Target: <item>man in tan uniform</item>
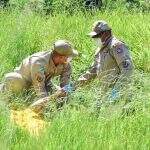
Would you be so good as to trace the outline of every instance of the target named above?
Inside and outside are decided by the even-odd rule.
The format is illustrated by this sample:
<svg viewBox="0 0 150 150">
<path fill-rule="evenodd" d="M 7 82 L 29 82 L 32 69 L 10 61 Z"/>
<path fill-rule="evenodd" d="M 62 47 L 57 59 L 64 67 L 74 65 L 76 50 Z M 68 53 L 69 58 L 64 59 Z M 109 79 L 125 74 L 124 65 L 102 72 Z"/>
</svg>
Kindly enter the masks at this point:
<svg viewBox="0 0 150 150">
<path fill-rule="evenodd" d="M 87 83 L 87 82 L 96 77 L 99 77 L 102 85 L 101 88 L 103 89 L 101 90 L 106 92 L 110 87 L 113 89 L 119 89 L 123 81 L 126 81 L 132 73 L 133 69 L 133 65 L 130 54 L 129 55 L 129 50 L 125 43 L 115 38 L 112 34 L 111 27 L 105 21 L 101 20 L 97 21 L 93 24 L 93 28 L 91 33 L 89 34 L 91 38 L 93 38 L 97 44 L 98 48 L 95 55 L 95 59 L 93 64 L 92 65 L 86 73 L 80 76 L 77 82 L 79 84 Z"/>
<path fill-rule="evenodd" d="M 78 52 L 72 48 L 71 44 L 67 41 L 63 40 L 59 40 L 55 42 L 53 47 L 51 51 L 50 50 L 36 53 L 24 59 L 20 66 L 15 69 L 14 72 L 9 73 L 5 75 L 4 82 L 5 83 L 1 85 L 1 90 L 9 90 L 13 92 L 19 92 L 25 89 L 29 89 L 32 85 L 35 90 L 38 97 L 41 98 L 48 96 L 48 92 L 52 91 L 52 86 L 51 79 L 56 76 L 60 75 L 60 88 L 62 88 L 68 84 L 69 82 L 70 77 L 71 73 L 71 65 L 69 61 L 68 60 L 77 55 L 78 55 Z"/>
</svg>

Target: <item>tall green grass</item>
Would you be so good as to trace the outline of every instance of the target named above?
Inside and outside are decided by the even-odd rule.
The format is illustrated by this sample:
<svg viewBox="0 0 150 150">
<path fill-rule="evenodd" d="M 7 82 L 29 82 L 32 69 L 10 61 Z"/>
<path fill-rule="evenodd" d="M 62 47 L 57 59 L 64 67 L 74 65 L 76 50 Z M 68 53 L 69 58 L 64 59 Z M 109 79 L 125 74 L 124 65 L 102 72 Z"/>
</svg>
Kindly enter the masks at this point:
<svg viewBox="0 0 150 150">
<path fill-rule="evenodd" d="M 94 12 L 84 13 L 80 12 L 70 15 L 67 13 L 45 16 L 33 12 L 23 11 L 0 11 L 0 61 L 0 78 L 2 79 L 4 74 L 13 70 L 15 66 L 19 65 L 22 59 L 33 53 L 43 50 L 50 49 L 54 41 L 58 39 L 66 39 L 72 42 L 74 46 L 78 49 L 80 56 L 73 61 L 73 69 L 72 80 L 76 80 L 83 71 L 88 68 L 92 62 L 96 47 L 94 43 L 87 35 L 91 30 L 91 27 L 94 21 L 101 19 L 106 20 L 111 26 L 115 35 L 126 42 L 130 49 L 136 70 L 134 76 L 135 80 L 132 86 L 133 94 L 132 98 L 133 100 L 129 105 L 135 110 L 127 115 L 122 115 L 122 108 L 124 104 L 124 99 L 115 105 L 104 105 L 98 114 L 95 110 L 94 105 L 99 95 L 100 86 L 98 81 L 91 83 L 85 87 L 79 89 L 69 96 L 69 104 L 64 107 L 62 111 L 58 112 L 55 110 L 50 113 L 45 111 L 45 120 L 50 121 L 50 125 L 40 137 L 33 137 L 24 131 L 10 123 L 9 118 L 9 110 L 5 105 L 1 104 L 0 109 L 0 149 L 41 149 L 108 149 L 143 149 L 147 150 L 150 149 L 150 102 L 150 96 L 149 92 L 150 88 L 149 76 L 150 68 L 150 38 L 150 15 L 147 13 L 141 13 L 129 12 L 119 9 L 114 11 Z M 6 95 L 1 95 L 1 100 L 6 101 Z M 13 97 L 15 101 L 22 100 L 17 97 Z"/>
<path fill-rule="evenodd" d="M 64 13 L 73 14 L 76 12 L 81 11 L 86 12 L 86 10 L 90 11 L 96 9 L 104 11 L 105 10 L 110 10 L 108 11 L 122 9 L 130 11 L 135 11 L 148 12 L 150 9 L 150 2 L 146 0 L 118 0 L 112 1 L 114 0 L 108 0 L 102 1 L 102 5 L 100 6 L 94 7 L 96 6 L 85 6 L 86 0 L 75 0 L 77 1 L 71 0 L 9 0 L 9 5 L 11 9 L 26 9 L 29 11 L 33 11 L 48 14 Z"/>
<path fill-rule="evenodd" d="M 113 33 L 128 44 L 131 51 L 136 68 L 144 70 L 145 72 L 149 72 L 150 60 L 149 51 L 149 40 L 150 30 L 149 32 L 150 24 L 149 26 L 150 19 L 149 14 L 135 13 L 123 13 L 119 11 L 111 12 L 111 16 L 109 12 L 100 13 L 102 12 L 96 12 L 93 14 L 84 14 L 80 12 L 78 14 L 71 16 L 66 15 L 68 14 L 59 14 L 55 16 L 51 16 L 43 17 L 37 14 L 24 12 L 20 13 L 15 12 L 11 13 L 3 11 L 1 11 L 0 16 L 1 19 L 0 23 L 1 27 L 0 31 L 1 35 L 0 45 L 1 44 L 0 51 L 1 49 L 0 59 L 5 63 L 1 63 L 1 78 L 3 73 L 11 70 L 14 66 L 18 65 L 21 60 L 28 55 L 38 51 L 45 50 L 51 47 L 52 43 L 56 40 L 62 38 L 71 41 L 83 56 L 76 59 L 74 64 L 77 69 L 80 70 L 79 62 L 83 64 L 83 70 L 90 64 L 93 58 L 95 46 L 94 43 L 87 35 L 91 30 L 91 27 L 94 21 L 100 19 L 106 20 L 111 25 L 113 29 Z"/>
</svg>

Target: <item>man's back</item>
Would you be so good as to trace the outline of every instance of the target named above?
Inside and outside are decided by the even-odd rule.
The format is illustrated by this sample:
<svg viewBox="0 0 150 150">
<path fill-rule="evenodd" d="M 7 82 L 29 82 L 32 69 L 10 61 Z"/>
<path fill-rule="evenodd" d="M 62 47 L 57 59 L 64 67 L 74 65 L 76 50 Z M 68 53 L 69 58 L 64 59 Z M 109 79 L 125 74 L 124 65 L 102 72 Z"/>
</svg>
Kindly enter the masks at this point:
<svg viewBox="0 0 150 150">
<path fill-rule="evenodd" d="M 23 60 L 19 67 L 16 67 L 14 71 L 20 73 L 27 81 L 31 82 L 32 80 L 31 78 L 32 66 L 36 64 L 39 64 L 41 67 L 48 66 L 50 57 L 51 56 L 51 52 L 49 51 L 42 51 L 44 52 L 39 52 L 31 55 L 31 56 L 28 57 Z"/>
</svg>

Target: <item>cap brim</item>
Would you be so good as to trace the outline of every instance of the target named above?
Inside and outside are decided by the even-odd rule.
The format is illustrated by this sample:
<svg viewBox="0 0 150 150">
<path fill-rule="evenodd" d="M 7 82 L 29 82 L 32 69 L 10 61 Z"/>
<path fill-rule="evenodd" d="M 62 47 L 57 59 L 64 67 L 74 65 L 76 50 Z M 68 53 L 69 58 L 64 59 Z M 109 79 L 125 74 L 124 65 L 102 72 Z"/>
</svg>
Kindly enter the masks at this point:
<svg viewBox="0 0 150 150">
<path fill-rule="evenodd" d="M 73 52 L 71 56 L 74 57 L 78 56 L 78 51 L 74 49 L 73 48 Z"/>
<path fill-rule="evenodd" d="M 93 37 L 97 35 L 98 33 L 93 31 L 89 33 L 88 36 Z"/>
</svg>

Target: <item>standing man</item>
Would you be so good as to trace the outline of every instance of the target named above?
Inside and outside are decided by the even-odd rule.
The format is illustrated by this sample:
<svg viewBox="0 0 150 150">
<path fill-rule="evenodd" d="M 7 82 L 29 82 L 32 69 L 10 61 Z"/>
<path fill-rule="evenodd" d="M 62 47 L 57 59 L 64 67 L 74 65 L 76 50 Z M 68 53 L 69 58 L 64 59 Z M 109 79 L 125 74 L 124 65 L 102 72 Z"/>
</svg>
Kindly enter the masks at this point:
<svg viewBox="0 0 150 150">
<path fill-rule="evenodd" d="M 133 69 L 133 65 L 130 54 L 129 55 L 129 50 L 125 43 L 119 40 L 113 36 L 111 27 L 105 21 L 101 20 L 94 22 L 92 32 L 89 34 L 91 38 L 95 41 L 98 47 L 97 52 L 96 50 L 95 58 L 94 62 L 87 72 L 79 77 L 77 84 L 81 84 L 86 83 L 92 79 L 98 77 L 100 78 L 102 91 L 106 92 L 108 89 L 112 88 L 112 96 L 117 89 L 118 91 L 121 87 L 121 84 L 124 83 L 126 84 L 127 79 L 129 79 L 129 78 L 132 73 Z"/>
<path fill-rule="evenodd" d="M 24 59 L 20 66 L 15 69 L 14 72 L 9 73 L 5 75 L 4 82 L 1 86 L 1 90 L 5 91 L 9 90 L 13 92 L 19 92 L 23 90 L 27 90 L 32 87 L 34 88 L 38 97 L 41 98 L 48 96 L 48 92 L 52 92 L 52 84 L 51 79 L 56 76 L 60 75 L 60 88 L 62 88 L 69 84 L 70 77 L 71 73 L 71 65 L 69 61 L 74 57 L 78 55 L 77 51 L 73 49 L 72 45 L 67 41 L 63 40 L 59 40 L 54 43 L 52 50 L 41 52 L 36 53 Z"/>
</svg>

